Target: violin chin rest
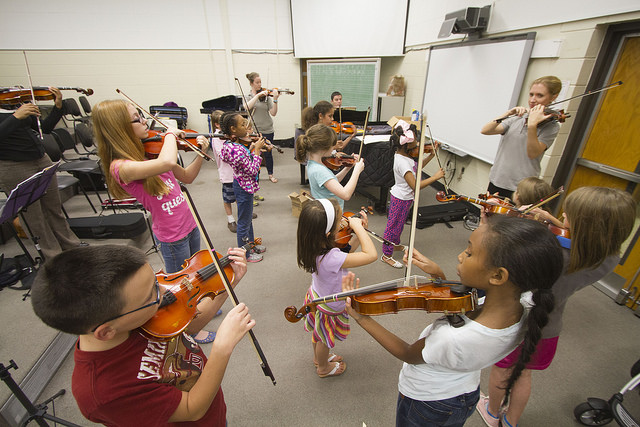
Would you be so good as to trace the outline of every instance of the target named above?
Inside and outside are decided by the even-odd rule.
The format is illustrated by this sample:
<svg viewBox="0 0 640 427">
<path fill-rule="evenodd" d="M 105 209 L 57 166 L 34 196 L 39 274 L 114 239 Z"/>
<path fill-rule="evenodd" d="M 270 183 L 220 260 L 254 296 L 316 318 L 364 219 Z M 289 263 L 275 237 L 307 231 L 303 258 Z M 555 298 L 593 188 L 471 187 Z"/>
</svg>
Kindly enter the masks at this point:
<svg viewBox="0 0 640 427">
<path fill-rule="evenodd" d="M 457 285 L 449 285 L 450 290 L 454 293 L 463 295 L 466 294 L 470 293 L 471 290 L 472 289 L 464 285 L 461 284 Z"/>
</svg>

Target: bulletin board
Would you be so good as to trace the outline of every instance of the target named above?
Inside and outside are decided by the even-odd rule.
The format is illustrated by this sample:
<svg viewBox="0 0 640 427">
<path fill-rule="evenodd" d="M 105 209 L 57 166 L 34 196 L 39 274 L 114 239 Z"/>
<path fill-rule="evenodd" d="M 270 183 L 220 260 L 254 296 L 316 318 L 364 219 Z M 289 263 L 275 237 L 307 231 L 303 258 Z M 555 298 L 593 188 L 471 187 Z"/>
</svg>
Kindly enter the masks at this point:
<svg viewBox="0 0 640 427">
<path fill-rule="evenodd" d="M 423 103 L 423 112 L 430 127 L 434 139 L 442 143 L 444 147 L 459 155 L 470 155 L 493 165 L 501 135 L 486 136 L 479 133 L 483 125 L 507 110 L 517 105 L 535 38 L 535 33 L 527 33 L 522 35 L 435 46 L 430 48 Z"/>
<path fill-rule="evenodd" d="M 332 61 L 322 60 L 308 60 L 307 65 L 308 106 L 312 106 L 321 100 L 330 101 L 330 94 L 335 91 L 341 92 L 343 99 L 343 107 L 355 107 L 359 112 L 371 107 L 370 117 L 377 117 L 377 99 L 379 88 L 380 59 L 371 59 L 343 61 L 339 60 Z"/>
</svg>

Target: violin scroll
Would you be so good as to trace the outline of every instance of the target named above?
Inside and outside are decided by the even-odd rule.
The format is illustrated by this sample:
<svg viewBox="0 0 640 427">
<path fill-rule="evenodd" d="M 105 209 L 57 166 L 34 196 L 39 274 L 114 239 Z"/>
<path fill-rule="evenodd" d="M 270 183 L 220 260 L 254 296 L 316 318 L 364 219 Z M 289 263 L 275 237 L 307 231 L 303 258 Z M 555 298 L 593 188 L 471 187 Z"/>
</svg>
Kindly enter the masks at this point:
<svg viewBox="0 0 640 427">
<path fill-rule="evenodd" d="M 288 321 L 292 323 L 296 323 L 305 317 L 309 313 L 313 311 L 310 305 L 306 304 L 298 310 L 295 306 L 291 306 L 287 307 L 284 311 L 284 316 Z"/>
</svg>

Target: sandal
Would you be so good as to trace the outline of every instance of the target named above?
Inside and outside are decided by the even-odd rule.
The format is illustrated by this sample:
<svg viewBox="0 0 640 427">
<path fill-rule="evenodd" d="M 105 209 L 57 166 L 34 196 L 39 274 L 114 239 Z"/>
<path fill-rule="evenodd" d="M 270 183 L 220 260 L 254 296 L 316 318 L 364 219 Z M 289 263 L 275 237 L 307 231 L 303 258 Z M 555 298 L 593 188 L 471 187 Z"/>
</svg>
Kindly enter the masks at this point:
<svg viewBox="0 0 640 427">
<path fill-rule="evenodd" d="M 328 360 L 329 363 L 334 362 L 342 362 L 343 360 L 342 356 L 332 353 L 330 353 Z M 316 368 L 318 367 L 318 363 L 314 361 L 314 364 Z"/>
<path fill-rule="evenodd" d="M 269 180 L 273 183 L 277 183 L 278 181 L 279 180 L 272 175 L 269 175 Z"/>
<path fill-rule="evenodd" d="M 344 362 L 334 362 L 334 367 L 329 373 L 325 374 L 318 374 L 319 378 L 324 378 L 334 376 L 338 376 L 345 372 L 346 370 L 346 363 Z M 339 369 L 342 367 L 342 370 Z"/>
<path fill-rule="evenodd" d="M 404 267 L 403 264 L 396 260 L 391 257 L 388 257 L 384 255 L 382 255 L 380 259 L 383 262 L 393 267 L 394 268 L 400 269 Z"/>
</svg>

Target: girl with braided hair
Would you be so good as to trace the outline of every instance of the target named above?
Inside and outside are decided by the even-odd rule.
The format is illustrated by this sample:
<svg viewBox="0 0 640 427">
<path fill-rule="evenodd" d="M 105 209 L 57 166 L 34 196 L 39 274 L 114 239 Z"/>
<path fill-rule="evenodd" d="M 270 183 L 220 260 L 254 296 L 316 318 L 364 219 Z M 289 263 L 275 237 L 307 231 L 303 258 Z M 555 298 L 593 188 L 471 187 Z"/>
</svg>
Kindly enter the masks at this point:
<svg viewBox="0 0 640 427">
<path fill-rule="evenodd" d="M 414 200 L 416 185 L 416 177 L 417 171 L 422 169 L 435 155 L 434 150 L 423 159 L 422 167 L 418 168 L 417 162 L 412 156 L 412 151 L 420 144 L 416 126 L 400 120 L 396 125 L 390 138 L 390 144 L 394 154 L 393 168 L 395 184 L 390 191 L 390 201 L 388 213 L 388 218 L 384 235 L 386 240 L 399 244 L 401 235 L 409 212 Z M 394 247 L 384 243 L 381 261 L 395 268 L 401 268 L 404 266 L 392 257 Z M 441 167 L 436 174 L 426 179 L 420 181 L 420 190 L 426 187 L 444 176 L 444 171 Z"/>
<path fill-rule="evenodd" d="M 416 342 L 409 344 L 368 316 L 360 315 L 352 309 L 349 298 L 346 304 L 348 314 L 388 351 L 404 363 L 399 377 L 396 426 L 462 426 L 472 414 L 479 399 L 480 370 L 507 356 L 520 342 L 526 343 L 516 366 L 509 378 L 506 390 L 507 394 L 527 362 L 553 307 L 551 287 L 562 272 L 561 247 L 553 234 L 542 224 L 526 219 L 501 216 L 492 216 L 471 234 L 467 248 L 459 254 L 457 271 L 463 285 L 487 291 L 485 301 L 480 309 L 460 315 L 463 325 L 453 324 L 444 316 L 425 328 Z M 443 271 L 437 264 L 414 250 L 413 262 L 432 277 L 445 278 Z M 343 279 L 343 291 L 353 290 L 354 276 L 350 274 Z M 530 290 L 535 306 L 521 302 L 521 294 Z"/>
<path fill-rule="evenodd" d="M 557 237 L 563 248 L 562 252 L 564 267 L 563 274 L 552 287 L 556 305 L 549 317 L 549 321 L 542 331 L 541 339 L 525 369 L 517 360 L 520 347 L 492 367 L 489 379 L 489 396 L 482 396 L 477 406 L 479 413 L 489 427 L 498 426 L 501 420 L 504 427 L 516 426 L 525 408 L 531 393 L 531 370 L 545 370 L 553 360 L 562 326 L 562 315 L 569 297 L 579 290 L 599 280 L 611 272 L 620 261 L 620 248 L 633 229 L 636 216 L 636 203 L 630 194 L 618 189 L 602 187 L 581 187 L 571 192 L 564 201 L 564 226 L 571 230 L 571 240 Z M 522 371 L 520 378 L 516 382 L 506 380 L 513 377 L 512 371 Z M 511 396 L 505 391 L 512 390 Z"/>
</svg>

